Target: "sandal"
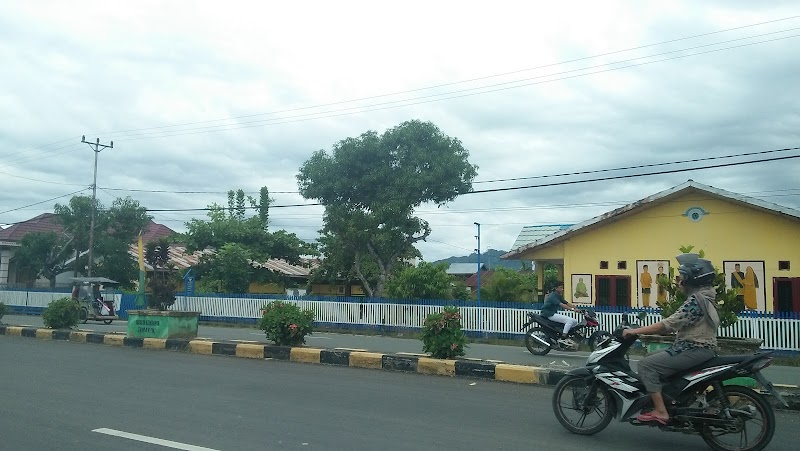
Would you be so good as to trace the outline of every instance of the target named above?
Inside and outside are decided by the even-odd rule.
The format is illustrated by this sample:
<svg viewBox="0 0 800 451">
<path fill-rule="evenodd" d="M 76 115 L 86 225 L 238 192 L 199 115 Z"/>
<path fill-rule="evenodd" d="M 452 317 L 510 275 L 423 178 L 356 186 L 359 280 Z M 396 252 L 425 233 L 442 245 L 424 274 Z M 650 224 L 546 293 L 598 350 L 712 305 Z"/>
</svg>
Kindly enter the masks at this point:
<svg viewBox="0 0 800 451">
<path fill-rule="evenodd" d="M 637 416 L 636 420 L 643 423 L 650 422 L 657 422 L 662 425 L 666 426 L 668 422 L 668 419 L 663 419 L 657 416 L 652 412 L 645 412 L 647 413 L 642 413 Z"/>
</svg>

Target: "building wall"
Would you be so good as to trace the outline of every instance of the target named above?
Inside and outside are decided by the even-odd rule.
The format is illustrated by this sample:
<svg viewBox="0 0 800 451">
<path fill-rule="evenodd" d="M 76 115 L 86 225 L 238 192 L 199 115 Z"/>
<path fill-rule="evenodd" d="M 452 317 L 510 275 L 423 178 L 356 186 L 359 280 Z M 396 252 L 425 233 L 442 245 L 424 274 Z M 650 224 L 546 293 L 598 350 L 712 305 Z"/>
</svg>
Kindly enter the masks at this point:
<svg viewBox="0 0 800 451">
<path fill-rule="evenodd" d="M 667 260 L 674 269 L 677 264 L 674 258 L 680 252 L 678 248 L 684 245 L 694 245 L 694 252 L 702 250 L 718 269 L 723 270 L 723 261 L 764 261 L 765 307 L 770 312 L 773 308 L 772 280 L 776 277 L 800 277 L 800 221 L 779 216 L 702 194 L 692 193 L 642 210 L 626 218 L 611 222 L 577 235 L 563 243 L 563 252 L 566 292 L 574 293 L 571 274 L 606 275 L 630 276 L 634 305 L 637 292 L 637 260 Z M 550 259 L 556 256 L 555 247 L 534 253 L 536 260 Z M 700 208 L 707 213 L 692 221 L 684 214 L 694 208 Z M 790 270 L 779 270 L 779 261 L 790 261 Z M 618 269 L 618 261 L 626 261 L 627 269 Z M 600 261 L 608 261 L 608 269 L 600 269 Z"/>
</svg>

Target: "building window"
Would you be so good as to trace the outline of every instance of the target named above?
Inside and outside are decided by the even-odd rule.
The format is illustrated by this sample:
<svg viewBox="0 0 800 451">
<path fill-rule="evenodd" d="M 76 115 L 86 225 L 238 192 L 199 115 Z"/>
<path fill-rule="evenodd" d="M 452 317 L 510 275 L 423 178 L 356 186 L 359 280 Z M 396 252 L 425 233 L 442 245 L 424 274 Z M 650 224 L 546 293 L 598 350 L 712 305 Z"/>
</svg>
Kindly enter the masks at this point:
<svg viewBox="0 0 800 451">
<path fill-rule="evenodd" d="M 617 264 L 617 268 L 621 270 L 623 270 L 627 269 L 627 262 L 625 261 L 618 261 Z"/>
<path fill-rule="evenodd" d="M 790 262 L 788 261 L 779 261 L 778 269 L 781 270 L 786 270 L 786 271 L 790 270 Z"/>
<path fill-rule="evenodd" d="M 600 261 L 600 269 L 608 269 L 608 261 Z"/>
</svg>

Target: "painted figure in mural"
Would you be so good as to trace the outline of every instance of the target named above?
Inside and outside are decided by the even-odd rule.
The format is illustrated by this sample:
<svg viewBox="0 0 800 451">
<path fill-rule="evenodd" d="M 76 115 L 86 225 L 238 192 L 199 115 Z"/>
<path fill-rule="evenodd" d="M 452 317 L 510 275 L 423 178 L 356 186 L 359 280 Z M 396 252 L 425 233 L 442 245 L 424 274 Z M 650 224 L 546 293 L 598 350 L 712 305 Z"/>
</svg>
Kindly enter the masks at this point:
<svg viewBox="0 0 800 451">
<path fill-rule="evenodd" d="M 577 282 L 575 291 L 574 295 L 574 298 L 586 297 L 588 298 L 589 297 L 587 288 L 585 282 L 584 282 L 582 277 L 578 279 L 578 284 Z"/>
<path fill-rule="evenodd" d="M 744 296 L 743 289 L 744 285 L 745 273 L 741 271 L 740 264 L 737 262 L 734 266 L 734 270 L 731 274 L 730 284 L 731 288 L 737 290 L 737 300 L 740 302 L 744 302 Z"/>
<path fill-rule="evenodd" d="M 664 273 L 664 265 L 660 263 L 658 265 L 658 272 L 656 276 L 657 292 L 657 304 L 662 305 L 666 303 L 667 299 L 667 289 L 662 285 L 669 284 L 669 278 L 668 274 Z"/>
<path fill-rule="evenodd" d="M 753 310 L 757 310 L 757 288 L 759 287 L 758 280 L 752 267 L 747 266 L 745 270 L 745 274 L 742 292 L 743 290 L 744 301 L 746 308 Z"/>
<path fill-rule="evenodd" d="M 642 272 L 640 276 L 640 281 L 642 293 L 642 307 L 650 307 L 650 298 L 652 283 L 652 276 L 649 272 L 648 265 L 644 264 L 642 268 Z"/>
</svg>

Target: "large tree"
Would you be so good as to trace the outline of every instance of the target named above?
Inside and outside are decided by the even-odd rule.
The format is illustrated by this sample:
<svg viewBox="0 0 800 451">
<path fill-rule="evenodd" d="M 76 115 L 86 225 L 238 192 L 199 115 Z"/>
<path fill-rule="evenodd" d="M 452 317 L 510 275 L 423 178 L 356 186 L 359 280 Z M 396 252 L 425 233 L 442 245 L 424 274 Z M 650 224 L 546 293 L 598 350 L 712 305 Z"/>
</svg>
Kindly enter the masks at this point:
<svg viewBox="0 0 800 451">
<path fill-rule="evenodd" d="M 432 123 L 414 120 L 405 122 L 380 134 L 371 130 L 355 138 L 347 138 L 335 144 L 330 154 L 321 149 L 303 164 L 297 177 L 301 194 L 308 199 L 316 199 L 326 207 L 320 244 L 325 260 L 336 264 L 328 270 L 336 270 L 342 278 L 351 273 L 356 275 L 370 296 L 382 297 L 388 280 L 396 265 L 405 260 L 420 255 L 413 244 L 427 238 L 431 231 L 427 222 L 413 215 L 414 209 L 427 202 L 442 205 L 471 190 L 478 168 L 468 162 L 469 153 L 458 139 L 447 136 Z M 375 277 L 370 277 L 367 268 L 375 268 Z"/>
<path fill-rule="evenodd" d="M 194 219 L 187 223 L 187 232 L 182 238 L 190 252 L 211 248 L 217 250 L 215 254 L 204 256 L 196 269 L 200 285 L 230 292 L 246 292 L 250 282 L 281 281 L 278 276 L 265 275 L 251 267 L 249 261 L 261 262 L 273 258 L 283 259 L 291 263 L 299 263 L 302 256 L 316 253 L 315 247 L 303 241 L 294 234 L 281 230 L 269 232 L 269 208 L 271 201 L 267 187 L 261 187 L 259 200 L 245 194 L 243 190 L 229 191 L 227 207 L 216 204 L 209 205 L 208 220 Z M 255 210 L 255 214 L 248 215 L 248 209 Z M 247 268 L 236 268 L 248 264 Z"/>
<path fill-rule="evenodd" d="M 17 278 L 29 287 L 40 277 L 48 279 L 51 287 L 55 286 L 55 277 L 64 270 L 65 257 L 69 248 L 69 241 L 64 235 L 60 235 L 53 232 L 33 232 L 24 235 L 20 242 L 20 247 L 16 250 L 14 255 L 17 271 Z"/>
<path fill-rule="evenodd" d="M 129 247 L 139 233 L 151 219 L 146 213 L 146 208 L 140 205 L 139 202 L 129 197 L 115 199 L 110 208 L 106 209 L 103 205 L 95 200 L 94 206 L 90 196 L 74 196 L 67 205 L 56 204 L 54 210 L 67 236 L 71 237 L 68 243 L 69 251 L 64 257 L 75 257 L 88 250 L 92 210 L 95 207 L 95 232 L 93 273 L 121 282 L 123 287 L 130 288 L 136 276 L 136 263 L 129 253 Z M 76 259 L 73 268 L 73 274 L 83 273 L 88 264 L 88 257 L 84 255 Z"/>
</svg>

